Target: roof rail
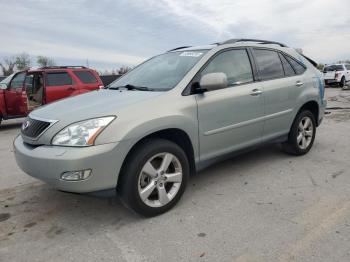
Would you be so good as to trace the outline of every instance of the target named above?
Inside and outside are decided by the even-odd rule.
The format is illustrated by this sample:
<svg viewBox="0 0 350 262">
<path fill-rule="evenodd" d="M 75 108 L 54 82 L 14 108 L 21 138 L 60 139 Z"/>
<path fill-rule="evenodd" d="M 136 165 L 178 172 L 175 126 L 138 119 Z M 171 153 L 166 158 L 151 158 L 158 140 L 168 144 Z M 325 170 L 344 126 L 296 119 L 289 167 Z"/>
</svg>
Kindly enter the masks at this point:
<svg viewBox="0 0 350 262">
<path fill-rule="evenodd" d="M 166 51 L 169 52 L 177 50 L 191 47 L 192 46 L 182 46 L 180 47 L 179 47 Z"/>
<path fill-rule="evenodd" d="M 246 39 L 242 38 L 244 39 L 232 39 L 218 43 L 218 45 L 228 44 L 232 44 L 240 42 L 255 42 L 263 44 L 274 44 L 278 45 L 282 47 L 288 47 L 288 46 L 282 43 L 273 41 L 266 40 L 254 39 Z"/>
<path fill-rule="evenodd" d="M 86 69 L 88 67 L 82 66 L 47 66 L 45 67 L 41 67 L 38 69 L 56 69 L 71 68 L 82 68 Z"/>
</svg>

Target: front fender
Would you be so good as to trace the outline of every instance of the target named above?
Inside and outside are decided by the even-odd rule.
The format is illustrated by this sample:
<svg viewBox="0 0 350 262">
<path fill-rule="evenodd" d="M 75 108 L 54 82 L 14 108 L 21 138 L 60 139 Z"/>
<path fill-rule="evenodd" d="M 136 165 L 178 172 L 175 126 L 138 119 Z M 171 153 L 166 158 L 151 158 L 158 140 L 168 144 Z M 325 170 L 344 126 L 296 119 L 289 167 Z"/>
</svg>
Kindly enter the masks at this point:
<svg viewBox="0 0 350 262">
<path fill-rule="evenodd" d="M 112 141 L 130 141 L 131 147 L 143 138 L 156 132 L 168 129 L 177 129 L 181 130 L 187 134 L 192 142 L 192 144 L 195 156 L 196 158 L 198 155 L 198 122 L 193 120 L 192 118 L 179 115 L 174 115 L 163 117 L 155 118 L 151 120 L 134 123 L 130 121 L 127 123 L 122 123 L 118 124 L 118 117 L 113 123 L 113 125 L 109 126 L 96 140 L 96 144 L 110 143 Z"/>
</svg>

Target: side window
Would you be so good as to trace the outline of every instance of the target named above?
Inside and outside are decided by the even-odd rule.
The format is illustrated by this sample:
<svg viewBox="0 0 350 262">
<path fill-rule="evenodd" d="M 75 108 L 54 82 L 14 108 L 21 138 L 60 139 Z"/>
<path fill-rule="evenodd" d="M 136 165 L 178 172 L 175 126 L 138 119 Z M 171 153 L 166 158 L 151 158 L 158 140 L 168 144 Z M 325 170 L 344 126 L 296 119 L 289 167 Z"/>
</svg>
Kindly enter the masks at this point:
<svg viewBox="0 0 350 262">
<path fill-rule="evenodd" d="M 86 84 L 97 83 L 97 81 L 94 75 L 89 71 L 74 71 L 74 73 L 79 79 L 82 83 Z"/>
<path fill-rule="evenodd" d="M 201 75 L 212 73 L 222 72 L 226 74 L 228 81 L 228 86 L 232 86 L 253 81 L 253 75 L 249 58 L 246 50 L 242 49 L 233 49 L 235 50 L 226 51 L 219 54 L 215 57 L 209 63 L 206 67 L 201 73 Z"/>
<path fill-rule="evenodd" d="M 26 74 L 27 73 L 23 72 L 18 74 L 12 79 L 10 86 L 10 89 L 24 88 L 23 87 Z"/>
<path fill-rule="evenodd" d="M 47 73 L 47 86 L 57 86 L 68 85 L 72 85 L 72 79 L 68 73 L 66 72 L 53 72 L 51 73 Z"/>
<path fill-rule="evenodd" d="M 264 80 L 271 79 L 280 78 L 284 77 L 284 73 L 281 61 L 277 52 L 271 50 L 259 49 L 254 49 L 254 54 L 259 72 L 261 79 Z"/>
<path fill-rule="evenodd" d="M 285 74 L 285 76 L 293 76 L 295 75 L 295 71 L 294 70 L 290 64 L 286 59 L 284 56 L 285 55 L 280 54 L 280 56 L 282 63 Z"/>
<path fill-rule="evenodd" d="M 350 70 L 350 65 L 345 65 L 346 69 L 349 70 Z"/>
<path fill-rule="evenodd" d="M 28 93 L 32 93 L 33 87 L 34 75 L 32 74 L 28 75 L 27 75 L 25 79 L 25 88 L 27 92 Z"/>
<path fill-rule="evenodd" d="M 306 68 L 300 64 L 300 63 L 293 59 L 288 56 L 286 56 L 286 58 L 293 67 L 297 74 L 301 74 L 305 72 Z"/>
</svg>

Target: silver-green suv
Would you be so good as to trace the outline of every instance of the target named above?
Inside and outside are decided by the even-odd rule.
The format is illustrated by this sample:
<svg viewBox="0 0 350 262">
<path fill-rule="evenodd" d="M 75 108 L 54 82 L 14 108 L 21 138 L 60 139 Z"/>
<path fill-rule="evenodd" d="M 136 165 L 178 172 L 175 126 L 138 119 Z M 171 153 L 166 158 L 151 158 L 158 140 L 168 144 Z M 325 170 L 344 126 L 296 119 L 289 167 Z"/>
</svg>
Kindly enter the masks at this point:
<svg viewBox="0 0 350 262">
<path fill-rule="evenodd" d="M 81 193 L 111 189 L 116 189 L 124 204 L 144 216 L 152 216 L 165 212 L 174 206 L 184 192 L 189 175 L 234 152 L 271 141 L 280 142 L 286 151 L 295 155 L 307 154 L 313 144 L 317 126 L 322 122 L 325 106 L 323 80 L 313 61 L 281 43 L 269 41 L 248 39 L 234 39 L 212 45 L 193 47 L 180 47 L 149 59 L 104 89 L 60 101 L 33 111 L 23 123 L 21 135 L 15 139 L 14 145 L 17 162 L 23 171 L 64 191 Z"/>
</svg>

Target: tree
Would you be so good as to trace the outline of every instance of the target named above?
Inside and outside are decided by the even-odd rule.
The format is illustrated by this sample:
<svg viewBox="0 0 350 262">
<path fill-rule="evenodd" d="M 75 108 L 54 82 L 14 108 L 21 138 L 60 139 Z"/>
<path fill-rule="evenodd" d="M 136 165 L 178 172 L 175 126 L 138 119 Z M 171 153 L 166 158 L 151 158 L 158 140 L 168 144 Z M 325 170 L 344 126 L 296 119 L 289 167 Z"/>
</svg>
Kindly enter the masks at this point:
<svg viewBox="0 0 350 262">
<path fill-rule="evenodd" d="M 116 70 L 116 72 L 120 75 L 122 75 L 126 73 L 132 69 L 132 68 L 127 66 L 123 66 Z"/>
<path fill-rule="evenodd" d="M 317 65 L 317 69 L 321 71 L 323 71 L 323 70 L 325 66 L 324 64 L 320 63 Z"/>
<path fill-rule="evenodd" d="M 17 70 L 21 70 L 20 71 L 29 69 L 31 64 L 31 59 L 28 53 L 22 53 L 15 56 L 15 63 Z"/>
<path fill-rule="evenodd" d="M 55 66 L 56 63 L 55 63 L 54 59 L 49 57 L 43 56 L 38 56 L 36 61 L 39 66 L 40 67 L 44 67 Z"/>
<path fill-rule="evenodd" d="M 4 76 L 7 76 L 12 74 L 13 72 L 14 74 L 14 69 L 16 65 L 16 61 L 15 57 L 6 57 L 8 58 L 4 58 L 4 62 L 2 63 L 0 63 L 0 66 L 2 70 Z"/>
</svg>

